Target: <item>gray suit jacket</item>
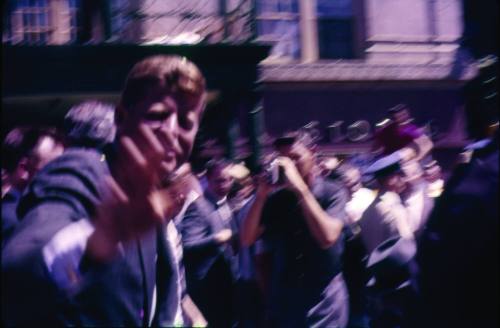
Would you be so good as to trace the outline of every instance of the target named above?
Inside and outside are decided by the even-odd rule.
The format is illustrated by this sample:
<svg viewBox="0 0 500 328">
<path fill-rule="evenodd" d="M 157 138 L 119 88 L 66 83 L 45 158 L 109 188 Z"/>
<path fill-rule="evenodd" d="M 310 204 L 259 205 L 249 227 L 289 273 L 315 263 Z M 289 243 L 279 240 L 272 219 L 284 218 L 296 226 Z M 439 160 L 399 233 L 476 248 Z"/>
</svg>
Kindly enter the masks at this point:
<svg viewBox="0 0 500 328">
<path fill-rule="evenodd" d="M 200 197 L 190 204 L 184 216 L 178 225 L 179 231 L 181 232 L 184 251 L 184 258 L 188 285 L 194 283 L 204 278 L 217 261 L 222 261 L 233 276 L 235 273 L 235 260 L 233 251 L 230 244 L 219 245 L 215 239 L 215 234 L 226 228 L 230 228 L 236 234 L 233 224 L 234 221 L 232 217 L 229 219 L 230 224 L 226 224 L 220 216 L 214 201 L 213 202 L 205 192 L 205 195 Z"/>
</svg>

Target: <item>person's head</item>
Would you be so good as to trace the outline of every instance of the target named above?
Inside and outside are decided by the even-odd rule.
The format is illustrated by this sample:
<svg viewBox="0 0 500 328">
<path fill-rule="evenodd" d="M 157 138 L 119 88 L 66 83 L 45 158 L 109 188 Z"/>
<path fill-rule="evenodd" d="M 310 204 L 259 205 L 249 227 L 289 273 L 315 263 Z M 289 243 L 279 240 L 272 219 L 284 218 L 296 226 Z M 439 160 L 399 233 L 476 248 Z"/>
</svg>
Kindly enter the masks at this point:
<svg viewBox="0 0 500 328">
<path fill-rule="evenodd" d="M 315 171 L 315 159 L 313 151 L 302 141 L 294 135 L 289 135 L 277 139 L 273 144 L 275 149 L 281 157 L 282 156 L 289 157 L 293 161 L 302 177 L 306 182 L 309 182 L 312 176 Z"/>
<path fill-rule="evenodd" d="M 418 184 L 422 179 L 424 174 L 423 170 L 420 164 L 417 160 L 412 159 L 412 160 L 407 161 L 400 166 L 402 170 L 405 175 L 405 181 L 411 185 L 414 186 Z"/>
<path fill-rule="evenodd" d="M 254 192 L 255 188 L 255 182 L 251 175 L 249 175 L 238 181 L 238 182 L 241 188 L 240 188 L 238 193 L 240 198 L 244 199 L 248 197 Z"/>
<path fill-rule="evenodd" d="M 401 125 L 406 123 L 410 121 L 411 117 L 408 106 L 404 104 L 399 104 L 389 109 L 388 112 L 392 121 L 394 121 L 396 124 Z"/>
<path fill-rule="evenodd" d="M 43 127 L 22 126 L 15 128 L 8 133 L 3 142 L 2 151 L 3 158 L 2 165 L 5 170 L 9 184 L 20 190 L 24 189 L 35 174 L 37 172 L 50 161 L 63 153 L 64 149 L 62 139 L 55 129 Z"/>
<path fill-rule="evenodd" d="M 64 131 L 68 143 L 74 146 L 80 146 L 101 149 L 114 141 L 116 130 L 114 119 L 115 106 L 95 100 L 88 100 L 71 107 L 64 119 Z"/>
<path fill-rule="evenodd" d="M 401 166 L 400 159 L 397 153 L 393 153 L 378 160 L 374 163 L 367 169 L 366 173 L 373 175 L 377 181 L 379 186 L 382 191 L 391 191 L 400 194 L 407 190 L 407 185 L 404 172 L 402 171 Z"/>
<path fill-rule="evenodd" d="M 133 138 L 137 136 L 137 130 L 140 124 L 148 125 L 153 131 L 163 146 L 165 153 L 162 169 L 166 172 L 171 172 L 186 161 L 191 153 L 205 105 L 206 94 L 204 77 L 195 64 L 183 57 L 175 56 L 158 55 L 142 60 L 133 67 L 127 78 L 120 102 L 115 115 L 118 135 L 127 135 Z"/>
<path fill-rule="evenodd" d="M 382 190 L 396 192 L 394 193 L 401 194 L 406 191 L 407 187 L 404 174 L 400 171 L 397 171 L 390 174 L 378 177 L 377 178 Z"/>
<path fill-rule="evenodd" d="M 351 195 L 362 187 L 361 180 L 361 175 L 360 170 L 356 167 L 347 163 L 343 163 L 343 164 L 339 166 L 336 170 L 341 182 L 349 192 Z"/>
<path fill-rule="evenodd" d="M 434 160 L 424 166 L 424 177 L 426 181 L 431 182 L 441 179 L 442 175 L 441 168 L 439 164 Z"/>
<path fill-rule="evenodd" d="M 230 194 L 231 198 L 245 199 L 250 196 L 253 192 L 255 187 L 253 178 L 249 169 L 242 162 L 240 163 L 232 164 L 228 170 L 229 174 L 234 180 L 233 187 Z"/>
<path fill-rule="evenodd" d="M 211 160 L 206 164 L 206 168 L 207 188 L 211 193 L 220 198 L 226 197 L 231 190 L 234 180 L 229 171 L 231 163 L 225 160 Z"/>
<path fill-rule="evenodd" d="M 327 158 L 323 158 L 318 161 L 318 166 L 319 172 L 322 176 L 327 177 L 331 175 L 332 175 L 333 171 L 339 167 L 339 160 L 335 157 L 325 157 Z"/>
</svg>

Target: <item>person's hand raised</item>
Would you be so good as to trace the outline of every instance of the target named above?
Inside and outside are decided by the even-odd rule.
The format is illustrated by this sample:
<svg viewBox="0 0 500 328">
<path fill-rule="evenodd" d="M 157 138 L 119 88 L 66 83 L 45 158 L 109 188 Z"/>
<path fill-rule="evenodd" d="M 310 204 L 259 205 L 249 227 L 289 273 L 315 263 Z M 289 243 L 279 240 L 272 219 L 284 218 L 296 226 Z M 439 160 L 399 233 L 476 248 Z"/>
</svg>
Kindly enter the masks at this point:
<svg viewBox="0 0 500 328">
<path fill-rule="evenodd" d="M 303 178 L 299 172 L 294 162 L 288 157 L 281 156 L 276 159 L 278 165 L 280 165 L 283 169 L 284 174 L 287 188 L 288 188 L 297 193 L 301 193 L 308 188 Z"/>
<path fill-rule="evenodd" d="M 164 158 L 164 149 L 150 128 L 144 125 L 140 125 L 136 132 L 130 136 L 122 136 L 119 141 L 119 147 L 117 157 L 111 169 L 112 176 L 105 179 L 106 193 L 102 202 L 97 209 L 95 220 L 95 231 L 89 242 L 89 248 L 97 258 L 108 258 L 115 252 L 118 242 L 125 242 L 145 233 L 164 221 L 174 203 L 169 201 L 169 197 L 165 197 L 165 192 L 159 189 L 160 180 L 164 177 L 160 176 L 161 168 Z"/>
<path fill-rule="evenodd" d="M 214 237 L 216 242 L 219 244 L 222 244 L 230 241 L 233 235 L 231 229 L 224 229 L 216 233 Z"/>
</svg>

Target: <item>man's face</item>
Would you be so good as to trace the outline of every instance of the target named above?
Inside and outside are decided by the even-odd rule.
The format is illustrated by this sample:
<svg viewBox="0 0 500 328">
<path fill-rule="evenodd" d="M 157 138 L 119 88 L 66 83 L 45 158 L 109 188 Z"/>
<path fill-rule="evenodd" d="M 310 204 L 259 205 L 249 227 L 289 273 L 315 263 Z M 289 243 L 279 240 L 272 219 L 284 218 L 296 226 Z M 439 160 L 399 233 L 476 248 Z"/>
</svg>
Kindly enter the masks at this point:
<svg viewBox="0 0 500 328">
<path fill-rule="evenodd" d="M 351 191 L 353 193 L 358 190 L 361 186 L 361 175 L 358 169 L 356 168 L 349 168 L 342 177 L 342 180 L 347 189 Z"/>
<path fill-rule="evenodd" d="M 298 142 L 290 146 L 286 146 L 279 149 L 280 156 L 285 156 L 290 158 L 294 163 L 302 177 L 302 178 L 306 178 L 311 174 L 314 164 L 313 154 L 309 149 L 299 142 Z"/>
<path fill-rule="evenodd" d="M 224 197 L 228 195 L 232 187 L 234 180 L 231 176 L 226 168 L 217 168 L 207 177 L 208 187 L 211 192 L 220 197 Z"/>
<path fill-rule="evenodd" d="M 192 150 L 196 134 L 199 128 L 200 118 L 204 106 L 205 96 L 197 97 L 184 97 L 165 92 L 162 88 L 153 88 L 146 98 L 137 104 L 132 109 L 128 109 L 128 112 L 122 122 L 118 122 L 121 133 L 130 135 L 133 139 L 137 131 L 138 123 L 143 123 L 151 128 L 160 142 L 165 152 L 164 159 L 162 163 L 162 173 L 171 173 L 179 166 L 187 161 Z"/>
<path fill-rule="evenodd" d="M 406 189 L 407 186 L 404 180 L 402 173 L 395 173 L 381 179 L 381 183 L 384 188 L 385 189 L 396 193 L 399 194 L 403 193 Z"/>
<path fill-rule="evenodd" d="M 18 189 L 24 189 L 36 173 L 52 160 L 61 155 L 64 150 L 64 146 L 57 140 L 50 136 L 42 136 L 30 155 L 22 159 L 10 177 Z"/>
<path fill-rule="evenodd" d="M 411 184 L 417 183 L 421 179 L 423 175 L 423 171 L 418 161 L 414 160 L 410 160 L 403 164 L 402 164 L 401 168 L 405 175 L 405 181 L 406 181 Z"/>
</svg>

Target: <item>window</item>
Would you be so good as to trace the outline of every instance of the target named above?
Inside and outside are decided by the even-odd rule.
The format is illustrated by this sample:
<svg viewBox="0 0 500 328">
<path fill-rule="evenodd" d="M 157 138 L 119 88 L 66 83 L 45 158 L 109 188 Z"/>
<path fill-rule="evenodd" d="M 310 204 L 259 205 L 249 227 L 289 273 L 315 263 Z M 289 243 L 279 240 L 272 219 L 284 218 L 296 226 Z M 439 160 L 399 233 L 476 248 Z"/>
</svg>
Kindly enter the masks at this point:
<svg viewBox="0 0 500 328">
<path fill-rule="evenodd" d="M 10 33 L 9 38 L 12 43 L 39 44 L 46 44 L 49 39 L 52 30 L 50 24 L 50 11 L 48 3 L 48 0 L 25 0 L 21 1 L 11 1 L 10 8 L 11 12 L 10 21 Z"/>
<path fill-rule="evenodd" d="M 56 44 L 62 44 L 76 41 L 78 21 L 77 20 L 77 12 L 80 6 L 81 0 L 56 1 L 52 0 L 21 0 L 19 1 L 8 1 L 5 8 L 7 13 L 5 28 L 3 35 L 3 42 L 15 44 L 37 45 Z"/>
<path fill-rule="evenodd" d="M 352 5 L 352 0 L 317 0 L 317 17 L 318 31 L 319 55 L 320 59 L 354 58 L 354 21 Z"/>
<path fill-rule="evenodd" d="M 69 0 L 70 25 L 70 42 L 76 42 L 77 38 L 78 28 L 78 9 L 80 6 L 80 0 Z"/>
<path fill-rule="evenodd" d="M 277 57 L 298 59 L 300 55 L 299 22 L 298 5 L 298 0 L 259 0 L 256 2 L 257 10 L 257 23 L 258 41 L 272 44 L 271 57 Z"/>
</svg>

